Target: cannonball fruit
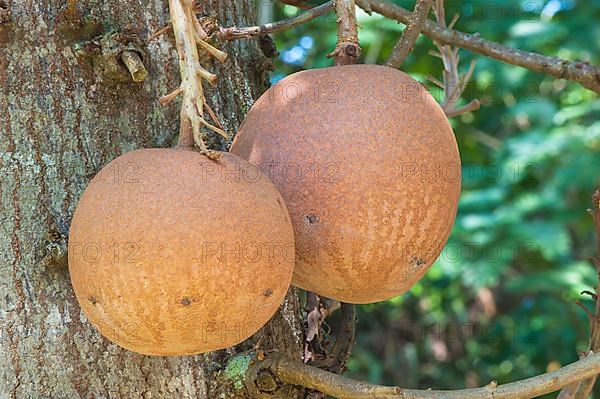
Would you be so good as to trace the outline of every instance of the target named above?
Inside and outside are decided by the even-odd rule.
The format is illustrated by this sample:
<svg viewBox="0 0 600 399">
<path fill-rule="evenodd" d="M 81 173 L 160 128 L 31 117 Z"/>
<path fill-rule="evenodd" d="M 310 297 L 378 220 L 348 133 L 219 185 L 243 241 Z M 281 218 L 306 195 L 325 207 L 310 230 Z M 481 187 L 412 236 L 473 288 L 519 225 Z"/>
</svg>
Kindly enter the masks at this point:
<svg viewBox="0 0 600 399">
<path fill-rule="evenodd" d="M 108 164 L 91 182 L 83 194 L 76 209 L 70 230 L 69 269 L 76 296 L 87 318 L 109 340 L 129 350 L 148 355 L 188 355 L 230 347 L 246 339 L 267 323 L 282 302 L 291 281 L 295 255 L 293 229 L 285 203 L 275 187 L 255 166 L 232 154 L 225 153 L 216 161 L 188 149 L 145 149 L 126 153 Z"/>
<path fill-rule="evenodd" d="M 447 240 L 455 219 L 460 190 L 460 159 L 453 131 L 441 107 L 419 83 L 398 70 L 374 65 L 353 65 L 303 71 L 287 77 L 268 90 L 251 108 L 230 150 L 258 166 L 278 187 L 289 209 L 296 236 L 296 263 L 292 284 L 327 297 L 350 303 L 369 303 L 384 300 L 403 293 L 416 283 L 440 254 Z"/>
</svg>

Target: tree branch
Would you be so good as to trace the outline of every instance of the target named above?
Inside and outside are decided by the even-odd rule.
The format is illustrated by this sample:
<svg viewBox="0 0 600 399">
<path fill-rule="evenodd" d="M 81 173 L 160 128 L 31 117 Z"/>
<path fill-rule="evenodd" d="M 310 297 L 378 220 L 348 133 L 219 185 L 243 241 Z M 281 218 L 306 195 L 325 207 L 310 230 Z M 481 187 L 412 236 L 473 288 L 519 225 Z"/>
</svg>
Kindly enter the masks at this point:
<svg viewBox="0 0 600 399">
<path fill-rule="evenodd" d="M 549 75 L 559 79 L 564 79 L 574 81 L 586 88 L 600 94 L 600 68 L 592 65 L 587 62 L 566 60 L 511 48 L 492 41 L 480 38 L 478 34 L 470 34 L 449 28 L 445 28 L 430 20 L 425 20 L 420 32 L 442 44 L 447 44 L 466 49 L 474 52 L 506 63 Z M 292 18 L 260 26 L 240 28 L 221 28 L 220 35 L 226 39 L 236 39 L 278 32 L 288 29 L 326 14 L 334 9 L 333 1 L 329 1 L 323 4 L 297 16 Z M 364 9 L 367 13 L 375 12 L 410 26 L 414 14 L 400 6 L 388 2 L 384 0 L 355 0 L 357 5 Z M 358 55 L 354 54 L 355 50 L 361 51 L 356 41 L 356 48 L 349 50 L 351 57 L 358 59 Z M 342 7 L 345 3 L 353 0 L 340 0 L 337 7 Z"/>
<path fill-rule="evenodd" d="M 338 30 L 338 40 L 335 50 L 327 57 L 334 57 L 335 65 L 345 65 L 356 64 L 361 54 L 361 49 L 359 45 L 356 17 L 356 7 L 355 0 L 335 0 L 334 4 L 337 16 Z"/>
<path fill-rule="evenodd" d="M 245 27 L 238 27 L 220 28 L 219 36 L 225 39 L 230 40 L 246 38 L 253 36 L 262 35 L 278 32 L 290 29 L 296 26 L 310 21 L 328 13 L 334 10 L 333 0 L 313 8 L 294 17 L 276 22 L 266 24 L 261 26 Z"/>
<path fill-rule="evenodd" d="M 600 286 L 596 288 L 596 292 L 593 296 L 596 308 L 594 314 L 581 305 L 587 312 L 590 322 L 590 338 L 587 356 L 600 351 Z M 600 190 L 596 190 L 592 197 L 592 206 L 588 211 L 592 216 L 595 228 L 597 253 L 593 261 L 598 274 L 600 271 Z M 582 381 L 580 383 L 562 391 L 559 397 L 561 399 L 571 398 L 578 399 L 585 399 L 589 398 L 596 382 L 597 375 Z"/>
<path fill-rule="evenodd" d="M 569 61 L 556 57 L 552 57 L 524 51 L 504 46 L 495 42 L 480 38 L 478 34 L 468 34 L 452 29 L 443 27 L 431 20 L 427 20 L 422 29 L 422 33 L 443 44 L 448 44 L 466 49 L 485 56 L 510 64 L 520 66 L 533 71 L 544 73 L 559 79 L 565 79 L 577 82 L 586 88 L 600 94 L 600 69 L 586 62 L 579 62 Z M 356 0 L 357 4 L 367 12 L 373 11 L 408 25 L 413 14 L 402 7 L 383 0 Z"/>
<path fill-rule="evenodd" d="M 284 383 L 302 386 L 322 392 L 332 396 L 347 399 L 375 398 L 380 399 L 508 399 L 531 398 L 556 391 L 575 382 L 593 377 L 600 373 L 600 353 L 593 354 L 550 373 L 503 385 L 497 385 L 493 382 L 484 387 L 478 388 L 449 391 L 403 389 L 399 387 L 391 387 L 375 385 L 357 381 L 310 366 L 298 361 L 291 360 L 280 354 L 274 353 L 267 356 L 264 360 L 255 362 L 249 369 L 247 375 L 250 379 L 263 377 L 270 378 L 275 377 Z M 255 381 L 247 381 L 245 385 L 256 386 Z"/>
<path fill-rule="evenodd" d="M 415 6 L 410 23 L 405 28 L 400 38 L 396 44 L 389 58 L 386 63 L 387 66 L 394 68 L 399 68 L 413 49 L 413 48 L 426 20 L 430 10 L 433 4 L 433 0 L 418 0 Z"/>
<path fill-rule="evenodd" d="M 466 49 L 485 56 L 507 63 L 552 76 L 556 78 L 574 81 L 586 88 L 600 94 L 600 68 L 586 62 L 566 60 L 511 48 L 492 41 L 480 38 L 478 34 L 470 34 L 443 27 L 431 20 L 425 20 L 420 32 L 442 44 L 447 44 Z M 333 1 L 329 1 L 295 17 L 281 21 L 253 27 L 239 28 L 221 28 L 221 36 L 227 39 L 236 39 L 278 32 L 288 29 L 326 14 L 334 9 Z M 388 2 L 384 0 L 355 0 L 357 5 L 364 9 L 367 13 L 375 12 L 410 26 L 414 14 L 400 6 Z M 361 50 L 358 46 L 354 49 L 350 49 L 351 57 L 358 59 L 357 55 L 353 53 L 356 49 Z M 338 7 L 345 6 L 344 2 L 349 2 L 353 0 L 340 0 Z"/>
</svg>

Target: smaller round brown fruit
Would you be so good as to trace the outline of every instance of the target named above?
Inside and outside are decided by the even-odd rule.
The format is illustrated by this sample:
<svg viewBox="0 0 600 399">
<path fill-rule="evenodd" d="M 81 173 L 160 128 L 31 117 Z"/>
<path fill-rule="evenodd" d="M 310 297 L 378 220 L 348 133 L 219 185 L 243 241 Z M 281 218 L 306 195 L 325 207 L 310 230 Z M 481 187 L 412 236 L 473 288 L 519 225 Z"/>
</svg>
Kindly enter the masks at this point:
<svg viewBox="0 0 600 399">
<path fill-rule="evenodd" d="M 443 249 L 455 219 L 460 189 L 460 158 L 452 129 L 441 108 L 419 82 L 395 69 L 373 65 L 355 65 L 304 71 L 288 76 L 267 91 L 251 108 L 230 150 L 259 166 L 280 190 L 289 209 L 296 235 L 296 265 L 292 284 L 344 302 L 365 303 L 380 301 L 404 293 L 421 278 Z"/>
<path fill-rule="evenodd" d="M 237 156 L 225 153 L 216 161 L 187 149 L 144 149 L 128 153 L 112 161 L 90 183 L 77 206 L 71 227 L 69 249 L 69 270 L 77 298 L 86 316 L 108 339 L 132 351 L 150 355 L 188 355 L 230 347 L 249 337 L 265 324 L 278 308 L 289 288 L 294 262 L 294 243 L 293 230 L 287 210 L 278 191 L 259 170 Z"/>
</svg>

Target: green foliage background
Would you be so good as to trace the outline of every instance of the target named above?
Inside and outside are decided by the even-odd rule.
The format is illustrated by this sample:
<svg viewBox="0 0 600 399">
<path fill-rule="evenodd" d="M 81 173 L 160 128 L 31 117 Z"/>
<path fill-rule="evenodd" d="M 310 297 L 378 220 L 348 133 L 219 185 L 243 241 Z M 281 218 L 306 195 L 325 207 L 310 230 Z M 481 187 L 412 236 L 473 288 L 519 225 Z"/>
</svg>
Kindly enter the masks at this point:
<svg viewBox="0 0 600 399">
<path fill-rule="evenodd" d="M 447 248 L 422 281 L 405 295 L 383 303 L 359 307 L 358 341 L 349 365 L 348 375 L 373 382 L 411 387 L 447 389 L 484 385 L 494 379 L 501 383 L 529 377 L 573 361 L 587 348 L 588 326 L 586 314 L 574 304 L 578 299 L 591 309 L 592 301 L 579 292 L 593 289 L 598 281 L 588 258 L 595 254 L 591 219 L 586 212 L 593 189 L 600 185 L 600 98 L 576 84 L 562 81 L 462 51 L 462 70 L 466 70 L 471 59 L 477 59 L 477 67 L 464 99 L 479 98 L 484 104 L 478 112 L 452 119 L 463 162 L 463 187 L 457 220 Z M 529 51 L 600 64 L 600 0 L 469 0 L 447 2 L 448 17 L 460 12 L 457 29 Z M 280 54 L 272 81 L 298 70 L 329 66 L 333 62 L 325 57 L 334 47 L 336 39 L 335 17 L 331 15 L 274 36 Z M 404 26 L 392 20 L 359 12 L 360 34 L 364 63 L 384 63 Z M 430 39 L 422 36 L 402 69 L 423 83 L 428 73 L 441 79 L 442 61 L 428 54 L 434 47 Z M 262 21 L 277 20 L 297 14 L 298 8 L 278 3 L 259 3 Z M 407 0 L 395 2 L 411 10 L 414 3 Z M 429 84 L 432 92 L 439 96 L 439 90 Z"/>
</svg>

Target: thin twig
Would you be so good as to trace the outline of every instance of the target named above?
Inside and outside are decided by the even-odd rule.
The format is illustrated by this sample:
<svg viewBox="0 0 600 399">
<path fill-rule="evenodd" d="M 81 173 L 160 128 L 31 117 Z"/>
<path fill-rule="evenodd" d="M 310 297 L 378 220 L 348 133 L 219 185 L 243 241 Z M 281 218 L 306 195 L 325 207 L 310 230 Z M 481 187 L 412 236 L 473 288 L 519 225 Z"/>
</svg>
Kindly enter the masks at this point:
<svg viewBox="0 0 600 399">
<path fill-rule="evenodd" d="M 575 382 L 596 376 L 600 371 L 600 353 L 593 354 L 552 372 L 508 384 L 498 385 L 493 382 L 484 387 L 451 391 L 403 389 L 399 387 L 380 386 L 357 381 L 310 366 L 298 361 L 289 359 L 278 353 L 269 354 L 263 361 L 258 361 L 251 366 L 252 371 L 246 375 L 253 376 L 269 373 L 284 383 L 302 386 L 319 391 L 332 396 L 347 399 L 364 399 L 369 398 L 388 399 L 517 399 L 532 398 L 556 391 Z M 246 385 L 254 383 L 250 381 Z"/>
<path fill-rule="evenodd" d="M 294 17 L 280 21 L 266 24 L 265 25 L 248 27 L 236 27 L 220 28 L 219 36 L 225 39 L 232 40 L 246 38 L 253 36 L 262 35 L 283 31 L 308 22 L 326 14 L 334 10 L 333 1 L 328 1 L 328 2 L 313 8 Z"/>
<path fill-rule="evenodd" d="M 555 57 L 551 57 L 507 47 L 495 42 L 483 39 L 477 34 L 468 34 L 452 29 L 443 27 L 431 20 L 427 20 L 422 29 L 422 33 L 443 44 L 447 44 L 466 49 L 482 55 L 514 65 L 520 66 L 533 71 L 547 74 L 559 79 L 565 79 L 577 82 L 586 88 L 600 94 L 600 69 L 586 62 L 579 62 L 569 61 Z M 402 7 L 384 0 L 356 0 L 357 5 L 366 10 L 370 10 L 408 25 L 413 14 L 409 11 Z"/>
<path fill-rule="evenodd" d="M 154 33 L 148 38 L 148 42 L 152 41 L 159 37 L 168 31 L 172 29 L 172 26 L 170 22 L 169 24 L 164 27 L 160 29 Z"/>
<path fill-rule="evenodd" d="M 207 42 L 202 39 L 198 39 L 200 40 L 197 40 L 198 44 L 211 55 L 222 63 L 226 62 L 227 58 L 228 58 L 228 54 L 218 49 L 211 45 Z"/>
<path fill-rule="evenodd" d="M 458 116 L 467 113 L 475 111 L 479 109 L 481 104 L 479 100 L 478 99 L 474 99 L 467 104 L 466 105 L 450 109 L 445 109 L 444 111 L 446 115 L 448 118 Z"/>
<path fill-rule="evenodd" d="M 403 63 L 412 50 L 426 20 L 430 10 L 433 4 L 433 0 L 418 0 L 415 6 L 411 22 L 407 25 L 395 46 L 385 65 L 395 68 L 399 68 Z"/>
<path fill-rule="evenodd" d="M 203 100 L 206 110 L 211 117 L 216 126 L 223 130 L 224 130 L 224 128 L 217 116 L 216 114 L 210 106 L 207 101 L 203 93 Z"/>
<path fill-rule="evenodd" d="M 181 94 L 183 93 L 184 89 L 180 87 L 178 88 L 172 92 L 160 98 L 159 101 L 161 105 L 165 106 L 169 104 L 176 98 Z"/>
<path fill-rule="evenodd" d="M 596 289 L 596 293 L 593 297 L 595 301 L 595 313 L 592 313 L 581 305 L 587 312 L 590 322 L 590 338 L 589 347 L 587 355 L 594 353 L 600 352 L 600 302 L 599 298 L 600 294 L 600 284 Z M 592 260 L 596 268 L 597 273 L 600 273 L 600 190 L 596 190 L 592 197 L 592 207 L 587 211 L 591 214 L 594 223 L 596 239 L 596 257 Z M 578 387 L 576 393 L 573 397 L 576 399 L 585 399 L 589 398 L 596 382 L 597 376 L 594 376 L 581 382 Z"/>
<path fill-rule="evenodd" d="M 208 35 L 198 20 L 198 19 L 195 15 L 195 13 L 199 11 L 199 10 L 194 9 L 193 12 L 192 24 L 194 25 L 194 31 L 197 36 L 197 41 L 202 41 L 208 39 Z"/>
<path fill-rule="evenodd" d="M 148 72 L 139 54 L 135 51 L 130 50 L 126 50 L 121 53 L 121 60 L 129 71 L 133 81 L 138 83 L 142 82 L 146 80 L 148 76 Z"/>
<path fill-rule="evenodd" d="M 578 389 L 582 381 L 578 381 L 562 389 L 557 397 L 557 399 L 574 399 Z"/>
<path fill-rule="evenodd" d="M 327 57 L 334 57 L 335 65 L 347 65 L 356 64 L 360 56 L 361 52 L 358 37 L 358 27 L 356 19 L 356 7 L 355 0 L 336 0 L 334 3 L 337 16 L 338 31 L 336 49 Z"/>
<path fill-rule="evenodd" d="M 444 67 L 443 71 L 442 82 L 436 79 L 432 80 L 435 85 L 441 87 L 443 91 L 444 97 L 441 105 L 448 118 L 477 110 L 480 106 L 480 101 L 476 99 L 463 106 L 457 106 L 472 76 L 476 62 L 472 61 L 466 74 L 462 75 L 459 72 L 459 49 L 449 45 L 440 43 L 434 40 L 437 51 L 430 52 L 430 54 L 441 59 Z M 446 20 L 444 0 L 435 0 L 434 11 L 435 16 L 438 23 L 441 27 L 446 28 Z M 452 26 L 458 19 L 458 14 L 451 21 Z"/>
<path fill-rule="evenodd" d="M 596 316 L 584 305 L 580 301 L 576 301 L 575 304 L 581 308 L 588 317 L 589 321 L 591 326 L 593 326 Z"/>
</svg>

